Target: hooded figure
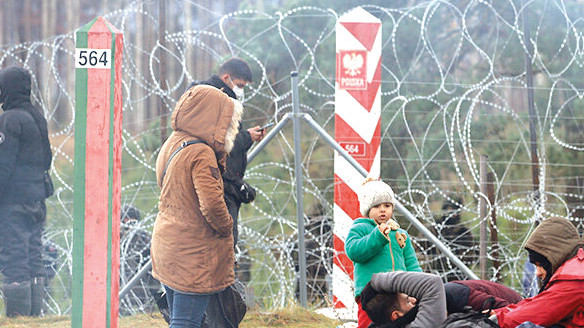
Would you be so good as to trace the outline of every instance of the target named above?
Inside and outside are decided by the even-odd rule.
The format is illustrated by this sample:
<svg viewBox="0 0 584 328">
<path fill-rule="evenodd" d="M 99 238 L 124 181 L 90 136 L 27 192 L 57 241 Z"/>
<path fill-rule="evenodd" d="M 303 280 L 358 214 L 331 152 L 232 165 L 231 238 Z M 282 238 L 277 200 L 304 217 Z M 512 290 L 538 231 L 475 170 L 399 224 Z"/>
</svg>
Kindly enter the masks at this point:
<svg viewBox="0 0 584 328">
<path fill-rule="evenodd" d="M 46 198 L 44 186 L 44 172 L 50 168 L 52 157 L 48 136 L 47 121 L 39 110 L 35 108 L 30 99 L 31 93 L 31 75 L 25 70 L 18 67 L 9 67 L 0 71 L 0 102 L 4 111 L 0 121 L 0 202 L 5 204 L 33 200 L 42 201 Z"/>
<path fill-rule="evenodd" d="M 224 185 L 225 199 L 228 210 L 234 221 L 233 231 L 234 237 L 234 246 L 237 246 L 239 233 L 238 224 L 238 217 L 240 208 L 243 203 L 250 203 L 255 199 L 256 193 L 255 189 L 243 179 L 247 168 L 247 153 L 254 142 L 259 141 L 263 139 L 265 130 L 261 130 L 259 125 L 242 131 L 240 124 L 239 131 L 234 142 L 234 146 L 226 161 L 226 169 L 222 174 Z M 210 85 L 220 90 L 233 99 L 238 99 L 242 101 L 244 92 L 243 88 L 253 81 L 251 70 L 247 62 L 240 58 L 231 58 L 221 65 L 218 71 L 218 75 L 213 75 L 207 80 L 193 82 L 189 88 L 198 85 Z"/>
<path fill-rule="evenodd" d="M 3 293 L 7 316 L 30 315 L 36 316 L 40 315 L 44 290 L 45 269 L 42 260 L 42 246 L 41 237 L 46 215 L 45 199 L 49 196 L 45 189 L 45 171 L 50 168 L 52 157 L 48 136 L 47 122 L 43 115 L 31 102 L 31 75 L 25 70 L 17 66 L 0 70 L 0 102 L 4 111 L 0 116 L 0 223 L 2 227 L 0 231 L 0 270 L 3 276 Z"/>
<path fill-rule="evenodd" d="M 162 147 L 158 156 L 156 166 L 157 180 L 161 189 L 158 206 L 159 212 L 154 226 L 151 248 L 151 255 L 153 267 L 152 275 L 165 285 L 170 306 L 172 323 L 177 311 L 182 310 L 177 305 L 177 294 L 181 297 L 210 295 L 218 292 L 234 283 L 233 221 L 225 205 L 223 185 L 221 174 L 225 167 L 226 157 L 232 148 L 242 114 L 243 109 L 240 103 L 214 87 L 201 85 L 193 87 L 183 94 L 176 106 L 171 118 L 172 133 Z M 208 303 L 208 298 L 201 297 L 203 303 L 198 303 L 196 318 L 192 318 L 192 322 L 200 323 Z M 183 142 L 197 140 L 201 142 L 190 145 L 175 153 Z M 175 156 L 169 161 L 174 152 Z"/>
<path fill-rule="evenodd" d="M 525 247 L 530 254 L 530 258 L 538 268 L 538 275 L 544 282 L 539 294 L 532 298 L 528 298 L 516 304 L 495 311 L 497 321 L 502 328 L 515 327 L 524 322 L 529 321 L 541 326 L 549 327 L 555 324 L 560 324 L 567 328 L 584 327 L 584 248 L 577 229 L 570 221 L 560 217 L 553 217 L 543 221 L 533 232 L 529 238 Z"/>
</svg>

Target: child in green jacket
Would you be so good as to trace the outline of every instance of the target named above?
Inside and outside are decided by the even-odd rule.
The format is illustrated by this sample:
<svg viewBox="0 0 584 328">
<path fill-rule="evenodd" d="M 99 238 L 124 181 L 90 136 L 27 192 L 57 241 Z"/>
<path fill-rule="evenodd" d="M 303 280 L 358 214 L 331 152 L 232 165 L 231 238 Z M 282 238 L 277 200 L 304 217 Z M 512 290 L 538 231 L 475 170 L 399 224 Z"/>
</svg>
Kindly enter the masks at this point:
<svg viewBox="0 0 584 328">
<path fill-rule="evenodd" d="M 419 265 L 414 248 L 406 231 L 400 228 L 396 221 L 392 219 L 395 200 L 394 193 L 390 186 L 381 181 L 368 178 L 364 183 L 358 194 L 360 209 L 363 218 L 355 219 L 345 242 L 345 252 L 354 264 L 355 297 L 359 306 L 358 313 L 358 328 L 367 327 L 371 322 L 366 313 L 362 309 L 359 295 L 374 273 L 397 271 L 423 271 Z"/>
</svg>

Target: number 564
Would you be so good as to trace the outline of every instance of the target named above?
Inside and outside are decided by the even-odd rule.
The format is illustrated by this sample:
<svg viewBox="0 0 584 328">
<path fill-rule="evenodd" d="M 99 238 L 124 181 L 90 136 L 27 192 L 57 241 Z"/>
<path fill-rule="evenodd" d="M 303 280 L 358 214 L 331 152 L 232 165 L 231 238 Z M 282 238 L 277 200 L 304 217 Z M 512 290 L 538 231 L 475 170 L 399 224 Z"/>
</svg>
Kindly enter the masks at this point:
<svg viewBox="0 0 584 328">
<path fill-rule="evenodd" d="M 111 68 L 110 59 L 111 49 L 76 49 L 76 68 Z"/>
</svg>

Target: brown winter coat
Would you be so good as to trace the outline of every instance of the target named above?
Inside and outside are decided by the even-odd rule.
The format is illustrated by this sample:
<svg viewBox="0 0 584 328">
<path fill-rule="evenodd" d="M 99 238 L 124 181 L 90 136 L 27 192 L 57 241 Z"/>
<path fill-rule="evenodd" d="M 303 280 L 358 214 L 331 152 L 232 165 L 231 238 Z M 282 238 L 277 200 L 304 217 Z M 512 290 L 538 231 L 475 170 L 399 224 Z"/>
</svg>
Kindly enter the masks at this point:
<svg viewBox="0 0 584 328">
<path fill-rule="evenodd" d="M 226 156 L 233 146 L 233 141 L 237 133 L 242 111 L 241 105 L 216 88 L 208 86 L 196 86 L 185 92 L 178 102 L 172 115 L 171 125 L 174 131 L 163 145 L 157 158 L 156 169 L 157 180 L 161 189 L 159 200 L 159 211 L 154 227 L 151 248 L 151 255 L 153 267 L 152 275 L 166 285 L 176 290 L 197 293 L 214 293 L 234 283 L 233 221 L 228 212 L 224 200 L 224 193 L 221 172 L 225 165 Z M 171 154 L 180 146 L 182 142 L 196 139 L 204 141 L 186 147 L 176 154 L 168 166 L 164 179 L 161 184 L 162 173 Z"/>
</svg>

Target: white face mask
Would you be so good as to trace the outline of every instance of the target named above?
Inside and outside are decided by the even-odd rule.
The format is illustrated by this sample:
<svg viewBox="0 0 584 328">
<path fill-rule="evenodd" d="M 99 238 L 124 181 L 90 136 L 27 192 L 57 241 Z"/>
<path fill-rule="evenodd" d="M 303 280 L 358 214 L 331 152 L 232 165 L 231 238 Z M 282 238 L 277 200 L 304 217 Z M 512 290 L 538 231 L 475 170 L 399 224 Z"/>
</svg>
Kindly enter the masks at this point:
<svg viewBox="0 0 584 328">
<path fill-rule="evenodd" d="M 243 102 L 244 100 L 245 95 L 244 93 L 244 89 L 237 86 L 234 86 L 233 90 L 237 98 L 240 102 Z"/>
<path fill-rule="evenodd" d="M 237 86 L 229 76 L 229 79 L 233 85 L 232 89 L 236 96 L 239 101 L 242 102 L 244 101 L 245 94 L 244 93 L 244 89 Z"/>
</svg>

